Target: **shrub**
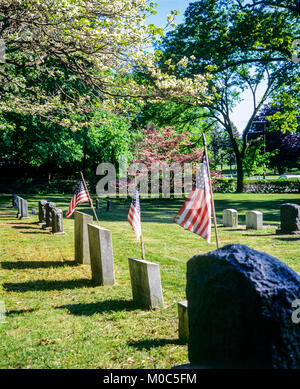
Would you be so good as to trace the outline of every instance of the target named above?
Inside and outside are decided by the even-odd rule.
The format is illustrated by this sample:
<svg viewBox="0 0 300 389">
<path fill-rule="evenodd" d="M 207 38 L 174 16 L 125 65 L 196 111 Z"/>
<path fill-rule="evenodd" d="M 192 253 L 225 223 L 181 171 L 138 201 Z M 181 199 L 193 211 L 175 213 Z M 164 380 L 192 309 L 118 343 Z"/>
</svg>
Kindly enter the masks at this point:
<svg viewBox="0 0 300 389">
<path fill-rule="evenodd" d="M 274 179 L 272 180 L 249 180 L 245 182 L 244 189 L 245 192 L 260 193 L 300 193 L 300 179 Z"/>
<path fill-rule="evenodd" d="M 262 180 L 246 180 L 244 184 L 244 192 L 257 193 L 300 193 L 300 179 L 276 179 L 266 180 L 260 179 Z M 236 179 L 232 178 L 224 178 L 220 179 L 214 179 L 212 183 L 213 185 L 213 191 L 216 193 L 232 193 L 236 191 Z"/>
<path fill-rule="evenodd" d="M 218 179 L 213 179 L 212 182 L 213 191 L 216 193 L 232 193 L 236 191 L 236 179 L 232 178 L 216 178 Z"/>
</svg>

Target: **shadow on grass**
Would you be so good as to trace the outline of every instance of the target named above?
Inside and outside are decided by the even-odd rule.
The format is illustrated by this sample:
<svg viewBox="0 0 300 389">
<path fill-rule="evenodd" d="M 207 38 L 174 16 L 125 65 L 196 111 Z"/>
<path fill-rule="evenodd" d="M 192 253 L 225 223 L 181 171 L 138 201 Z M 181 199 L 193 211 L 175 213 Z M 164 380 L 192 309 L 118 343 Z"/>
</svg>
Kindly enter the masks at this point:
<svg viewBox="0 0 300 389">
<path fill-rule="evenodd" d="M 62 306 L 56 307 L 56 309 L 64 309 L 64 308 L 68 309 L 71 314 L 78 316 L 91 316 L 97 313 L 110 312 L 110 311 L 114 312 L 123 311 L 131 311 L 136 310 L 142 307 L 132 300 L 106 300 L 106 301 L 95 303 L 86 303 L 70 304 Z"/>
<path fill-rule="evenodd" d="M 288 237 L 278 237 L 278 236 L 277 234 L 277 238 L 274 239 L 285 241 L 295 241 L 300 240 L 300 236 Z"/>
<path fill-rule="evenodd" d="M 38 231 L 20 231 L 21 234 L 49 234 L 47 235 L 51 234 L 51 230 L 40 230 Z"/>
<path fill-rule="evenodd" d="M 6 312 L 6 316 L 17 315 L 26 313 L 30 313 L 36 311 L 36 309 L 23 309 L 21 310 L 13 310 Z"/>
<path fill-rule="evenodd" d="M 137 349 L 142 350 L 144 349 L 149 350 L 156 347 L 163 347 L 167 345 L 182 345 L 186 344 L 178 339 L 143 339 L 145 340 L 136 341 L 132 341 L 128 342 L 128 345 Z"/>
<path fill-rule="evenodd" d="M 2 262 L 1 264 L 1 268 L 10 270 L 13 269 L 26 269 L 47 268 L 54 268 L 65 267 L 70 266 L 70 267 L 74 266 L 78 266 L 78 264 L 74 261 L 65 261 L 61 262 L 55 261 L 37 261 L 11 262 L 7 261 L 9 262 Z"/>
<path fill-rule="evenodd" d="M 26 225 L 13 225 L 12 228 L 15 229 L 29 229 L 36 230 L 40 231 L 41 229 L 37 227 L 28 226 L 28 224 L 24 224 Z M 14 224 L 13 222 L 12 224 Z"/>
<path fill-rule="evenodd" d="M 21 283 L 4 283 L 3 288 L 8 291 L 22 293 L 30 291 L 50 291 L 54 290 L 75 289 L 79 288 L 92 287 L 96 285 L 92 280 L 86 279 L 76 279 L 78 280 L 56 281 L 50 281 L 42 280 L 32 281 Z"/>
<path fill-rule="evenodd" d="M 264 237 L 279 236 L 275 233 L 261 234 L 254 234 L 248 233 L 250 234 L 242 234 L 242 236 L 255 237 L 262 237 L 266 236 Z"/>
</svg>

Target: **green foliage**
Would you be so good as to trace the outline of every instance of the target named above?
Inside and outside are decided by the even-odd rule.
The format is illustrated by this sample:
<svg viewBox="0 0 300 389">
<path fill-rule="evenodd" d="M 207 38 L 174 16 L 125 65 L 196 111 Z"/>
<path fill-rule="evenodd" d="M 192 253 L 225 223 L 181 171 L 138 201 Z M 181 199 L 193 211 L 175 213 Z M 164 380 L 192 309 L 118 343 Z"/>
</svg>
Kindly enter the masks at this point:
<svg viewBox="0 0 300 389">
<path fill-rule="evenodd" d="M 146 128 L 150 125 L 153 124 L 159 128 L 163 128 L 170 125 L 176 131 L 181 133 L 188 131 L 192 133 L 201 133 L 202 131 L 212 120 L 206 117 L 206 110 L 197 106 L 191 106 L 171 101 L 167 101 L 165 102 L 149 103 L 142 107 L 135 120 L 134 121 L 134 125 L 138 128 Z"/>
<path fill-rule="evenodd" d="M 97 165 L 101 162 L 108 162 L 117 163 L 119 155 L 126 155 L 131 158 L 130 147 L 132 140 L 129 122 L 123 118 L 107 112 L 98 110 L 91 115 L 89 119 L 89 126 L 73 131 L 69 128 L 29 115 L 20 115 L 11 113 L 6 115 L 5 119 L 2 117 L 0 124 L 0 160 L 5 161 L 9 160 L 30 167 L 45 168 L 51 171 L 56 171 L 63 168 L 65 173 L 70 172 L 77 172 L 82 168 L 89 168 L 94 171 Z M 73 115 L 72 120 L 76 120 L 77 116 Z"/>
<path fill-rule="evenodd" d="M 102 162 L 110 162 L 114 164 L 118 163 L 119 156 L 126 156 L 129 160 L 132 158 L 132 154 L 130 150 L 133 139 L 133 135 L 130 129 L 131 129 L 130 122 L 124 118 L 102 110 L 96 111 L 91 119 L 90 125 L 87 130 L 88 152 L 88 156 L 91 166 L 96 165 Z"/>
<path fill-rule="evenodd" d="M 218 193 L 232 193 L 236 191 L 236 179 L 232 178 L 217 178 L 212 181 L 213 191 L 213 192 Z"/>
<path fill-rule="evenodd" d="M 275 179 L 273 180 L 250 180 L 246 182 L 245 187 L 245 192 L 260 193 L 300 193 L 300 179 Z"/>
<path fill-rule="evenodd" d="M 260 180 L 246 180 L 244 188 L 244 191 L 250 193 L 300 193 L 300 179 L 262 179 Z M 232 193 L 236 191 L 236 179 L 232 178 L 215 178 L 213 181 L 213 191 L 216 193 Z"/>
<path fill-rule="evenodd" d="M 214 118 L 229 135 L 237 166 L 238 183 L 237 190 L 242 192 L 244 179 L 243 164 L 248 146 L 248 136 L 254 117 L 269 97 L 279 95 L 284 92 L 288 94 L 293 90 L 293 96 L 299 103 L 299 93 L 294 93 L 295 85 L 299 85 L 299 73 L 296 65 L 292 62 L 293 42 L 299 35 L 299 25 L 297 21 L 295 4 L 288 8 L 286 2 L 266 0 L 255 2 L 228 0 L 200 0 L 190 4 L 185 13 L 185 21 L 174 30 L 167 34 L 160 48 L 164 55 L 161 61 L 162 67 L 166 67 L 170 63 L 177 63 L 183 57 L 187 59 L 186 66 L 174 68 L 174 72 L 179 75 L 192 76 L 209 71 L 214 75 L 209 84 L 214 98 L 205 104 L 211 118 Z M 232 111 L 241 98 L 241 93 L 248 90 L 251 95 L 253 104 L 249 105 L 249 114 L 240 140 L 235 137 L 231 118 Z M 281 119 L 286 120 L 291 111 L 291 102 Z M 264 93 L 257 93 L 264 82 Z M 289 118 L 286 127 L 292 122 Z"/>
<path fill-rule="evenodd" d="M 263 175 L 270 158 L 278 154 L 278 149 L 271 152 L 267 152 L 263 149 L 265 144 L 264 140 L 259 140 L 251 144 L 250 144 L 243 160 L 243 166 L 247 173 L 248 177 L 255 174 Z"/>
</svg>

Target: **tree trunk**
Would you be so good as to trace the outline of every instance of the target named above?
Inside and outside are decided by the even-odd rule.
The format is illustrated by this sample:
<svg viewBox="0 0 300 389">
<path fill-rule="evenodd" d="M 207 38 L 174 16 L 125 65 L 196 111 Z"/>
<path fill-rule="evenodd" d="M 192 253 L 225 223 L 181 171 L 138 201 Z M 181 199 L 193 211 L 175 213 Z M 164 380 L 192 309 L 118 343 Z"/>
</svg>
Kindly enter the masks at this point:
<svg viewBox="0 0 300 389">
<path fill-rule="evenodd" d="M 244 178 L 243 165 L 243 161 L 241 156 L 236 156 L 237 172 L 237 187 L 236 192 L 238 193 L 242 193 L 244 188 Z"/>
</svg>

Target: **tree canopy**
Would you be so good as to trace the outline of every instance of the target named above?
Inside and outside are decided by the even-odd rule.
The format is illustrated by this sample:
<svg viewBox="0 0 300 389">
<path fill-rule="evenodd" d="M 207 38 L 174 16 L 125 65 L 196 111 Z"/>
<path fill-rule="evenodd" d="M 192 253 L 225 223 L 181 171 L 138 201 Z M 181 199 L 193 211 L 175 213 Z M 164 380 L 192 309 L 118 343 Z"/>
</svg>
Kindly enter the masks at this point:
<svg viewBox="0 0 300 389">
<path fill-rule="evenodd" d="M 146 50 L 157 35 L 161 33 L 161 29 L 146 23 L 147 14 L 154 12 L 153 5 L 146 0 L 117 0 L 112 2 L 105 0 L 55 0 L 51 1 L 31 0 L 0 1 L 0 38 L 6 45 L 5 62 L 0 65 L 0 112 L 14 111 L 36 115 L 45 115 L 49 119 L 60 120 L 62 125 L 70 125 L 70 120 L 66 112 L 74 111 L 84 114 L 100 106 L 115 111 L 128 104 L 128 97 L 141 98 L 160 97 L 164 93 L 177 93 L 177 80 L 164 73 L 156 66 L 154 54 Z M 206 90 L 205 77 L 201 75 L 193 81 L 180 79 L 180 94 L 194 94 L 199 101 L 202 92 Z M 151 74 L 152 84 L 146 86 L 135 81 L 131 71 L 138 70 Z"/>
<path fill-rule="evenodd" d="M 243 191 L 243 162 L 249 147 L 248 136 L 252 123 L 259 110 L 269 97 L 276 94 L 278 99 L 283 99 L 288 106 L 293 99 L 295 105 L 299 100 L 299 88 L 300 82 L 298 65 L 292 61 L 293 51 L 293 42 L 299 35 L 299 21 L 297 17 L 297 2 L 263 0 L 259 1 L 215 0 L 201 0 L 190 4 L 185 13 L 185 21 L 174 30 L 168 33 L 160 47 L 162 54 L 162 67 L 172 70 L 170 64 L 177 63 L 181 57 L 182 66 L 172 69 L 176 75 L 189 76 L 210 70 L 213 76 L 210 82 L 210 90 L 214 98 L 203 105 L 209 112 L 211 117 L 215 118 L 230 137 L 232 147 L 236 157 L 238 180 L 237 191 Z M 241 139 L 237 139 L 234 135 L 232 116 L 233 109 L 239 101 L 242 93 L 247 90 L 252 96 L 252 104 L 249 108 L 247 123 L 243 130 Z M 262 85 L 265 90 L 260 95 L 259 90 Z"/>
</svg>

